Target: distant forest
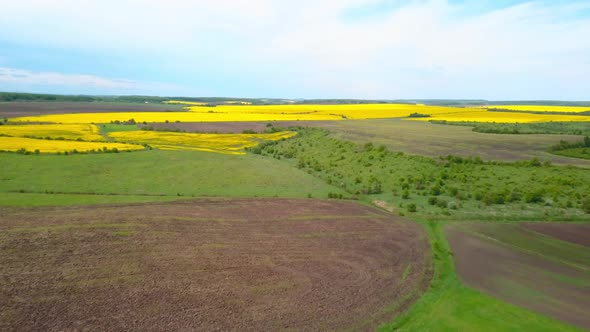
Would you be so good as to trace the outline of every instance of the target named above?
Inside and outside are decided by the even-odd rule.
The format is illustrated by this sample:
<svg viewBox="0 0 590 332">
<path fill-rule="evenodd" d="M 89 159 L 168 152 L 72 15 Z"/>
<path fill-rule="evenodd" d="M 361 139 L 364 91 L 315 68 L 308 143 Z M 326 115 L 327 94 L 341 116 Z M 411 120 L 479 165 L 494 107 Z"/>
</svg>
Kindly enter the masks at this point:
<svg viewBox="0 0 590 332">
<path fill-rule="evenodd" d="M 161 103 L 165 101 L 172 100 L 196 102 L 201 102 L 215 104 L 233 101 L 238 101 L 247 102 L 257 105 L 294 104 L 385 104 L 389 103 L 406 104 L 418 104 L 448 106 L 460 106 L 503 105 L 548 105 L 571 106 L 590 106 L 590 101 L 567 101 L 545 100 L 505 101 L 493 101 L 481 99 L 393 99 L 376 99 L 372 100 L 356 99 L 290 99 L 268 98 L 243 98 L 221 97 L 174 97 L 144 96 L 105 96 L 83 95 L 66 95 L 44 94 L 0 92 L 0 102 L 28 101 L 61 102 L 109 102 L 132 103 Z"/>
</svg>

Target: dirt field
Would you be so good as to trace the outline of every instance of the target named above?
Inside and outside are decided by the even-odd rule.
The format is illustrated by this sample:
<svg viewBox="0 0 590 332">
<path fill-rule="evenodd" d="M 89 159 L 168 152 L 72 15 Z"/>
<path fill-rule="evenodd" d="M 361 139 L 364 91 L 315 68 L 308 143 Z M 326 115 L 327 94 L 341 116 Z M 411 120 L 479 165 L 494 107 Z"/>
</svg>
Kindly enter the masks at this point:
<svg viewBox="0 0 590 332">
<path fill-rule="evenodd" d="M 207 199 L 169 203 L 59 208 L 0 208 L 0 330 L 184 330 L 274 330 L 281 329 L 314 330 L 368 329 L 390 318 L 399 310 L 408 306 L 430 282 L 430 257 L 426 235 L 417 225 L 400 219 L 380 210 L 347 201 L 247 199 L 233 200 Z"/>
<path fill-rule="evenodd" d="M 158 111 L 182 111 L 181 105 L 151 104 L 127 103 L 91 102 L 0 102 L 0 118 L 6 118 L 28 116 L 48 114 L 79 113 L 114 112 L 128 112 L 139 111 L 143 112 Z"/>
<path fill-rule="evenodd" d="M 332 121 L 271 121 L 269 122 L 201 122 L 179 123 L 150 123 L 149 126 L 158 129 L 176 129 L 188 132 L 213 133 L 241 133 L 245 130 L 253 130 L 257 132 L 263 132 L 268 129 L 267 125 L 270 123 L 277 128 L 283 128 L 293 126 L 298 126 L 307 127 L 327 125 L 327 123 Z"/>
<path fill-rule="evenodd" d="M 528 224 L 523 224 L 523 226 L 536 232 L 557 238 L 564 241 L 568 241 L 574 243 L 588 247 L 590 247 L 590 224 L 554 223 L 532 223 Z"/>
<path fill-rule="evenodd" d="M 467 285 L 511 303 L 542 313 L 586 329 L 590 328 L 590 318 L 587 314 L 590 310 L 590 261 L 584 260 L 575 265 L 566 260 L 559 260 L 546 255 L 541 246 L 538 250 L 533 250 L 529 247 L 522 251 L 526 244 L 509 241 L 501 236 L 497 236 L 485 229 L 481 231 L 477 225 L 473 227 L 450 226 L 445 229 L 453 251 L 458 274 Z M 512 232 L 512 228 L 501 225 L 493 225 L 495 233 Z M 579 251 L 579 257 L 589 254 Z M 585 250 L 582 246 L 574 249 Z"/>
<path fill-rule="evenodd" d="M 563 140 L 572 142 L 581 140 L 582 136 L 566 135 L 524 135 L 492 134 L 473 132 L 471 127 L 456 126 L 414 121 L 407 121 L 396 119 L 337 121 L 324 122 L 319 125 L 333 131 L 335 135 L 341 138 L 361 143 L 371 142 L 376 145 L 382 144 L 394 151 L 400 151 L 408 153 L 434 157 L 451 155 L 466 156 L 479 156 L 485 160 L 495 160 L 508 161 L 529 160 L 534 157 L 544 160 L 549 160 L 557 164 L 590 167 L 590 161 L 580 159 L 557 156 L 546 152 L 549 148 Z"/>
</svg>

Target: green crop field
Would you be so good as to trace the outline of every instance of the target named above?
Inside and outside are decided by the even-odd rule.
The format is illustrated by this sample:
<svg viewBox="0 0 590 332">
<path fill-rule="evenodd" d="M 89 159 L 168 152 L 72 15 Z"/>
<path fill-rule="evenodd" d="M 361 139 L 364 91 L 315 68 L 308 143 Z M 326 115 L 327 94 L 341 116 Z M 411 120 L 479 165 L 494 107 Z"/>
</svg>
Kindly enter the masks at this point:
<svg viewBox="0 0 590 332">
<path fill-rule="evenodd" d="M 1 204 L 16 205 L 30 205 L 73 204 L 157 201 L 206 196 L 231 197 L 313 197 L 326 198 L 330 192 L 342 193 L 342 191 L 321 181 L 302 171 L 273 159 L 254 155 L 234 156 L 203 152 L 154 150 L 135 153 L 60 156 L 52 155 L 36 155 L 0 154 L 0 180 Z"/>
</svg>

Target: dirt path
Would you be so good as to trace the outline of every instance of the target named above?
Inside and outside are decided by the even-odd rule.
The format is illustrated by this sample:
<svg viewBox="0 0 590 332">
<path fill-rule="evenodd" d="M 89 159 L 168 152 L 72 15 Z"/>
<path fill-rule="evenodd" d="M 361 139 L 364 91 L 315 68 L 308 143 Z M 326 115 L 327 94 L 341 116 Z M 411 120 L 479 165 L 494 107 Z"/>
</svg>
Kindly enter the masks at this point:
<svg viewBox="0 0 590 332">
<path fill-rule="evenodd" d="M 351 202 L 314 200 L 254 199 L 225 200 L 212 199 L 169 203 L 64 208 L 0 209 L 0 330 L 174 330 L 276 330 L 280 329 L 317 330 L 367 329 L 391 318 L 396 312 L 384 309 L 397 301 L 404 308 L 404 297 L 413 292 L 412 301 L 429 283 L 429 255 L 426 235 L 418 226 L 379 210 Z"/>
</svg>

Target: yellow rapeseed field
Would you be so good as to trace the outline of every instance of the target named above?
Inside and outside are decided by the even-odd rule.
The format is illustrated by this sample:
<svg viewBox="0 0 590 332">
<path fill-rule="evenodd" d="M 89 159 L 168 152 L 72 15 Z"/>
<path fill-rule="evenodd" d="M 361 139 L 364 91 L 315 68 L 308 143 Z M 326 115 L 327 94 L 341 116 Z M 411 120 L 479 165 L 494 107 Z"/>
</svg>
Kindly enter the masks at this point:
<svg viewBox="0 0 590 332">
<path fill-rule="evenodd" d="M 266 141 L 273 141 L 288 138 L 294 136 L 296 132 L 286 131 L 268 134 L 207 134 L 187 133 L 146 131 L 138 131 L 112 132 L 108 135 L 118 141 L 144 144 L 148 144 L 152 147 L 167 150 L 191 150 L 206 151 L 229 154 L 244 154 L 244 149 L 255 146 L 261 142 Z"/>
<path fill-rule="evenodd" d="M 50 115 L 25 117 L 10 119 L 14 122 L 37 122 L 41 121 L 46 122 L 70 124 L 82 123 L 110 123 L 116 121 L 126 121 L 133 118 L 136 122 L 146 122 L 150 123 L 157 122 L 223 122 L 246 121 L 271 121 L 322 120 L 336 120 L 341 119 L 337 116 L 330 115 L 314 116 L 304 116 L 297 114 L 238 114 L 214 112 L 209 113 L 185 112 L 122 112 L 118 113 L 87 113 Z"/>
<path fill-rule="evenodd" d="M 464 108 L 400 104 L 356 104 L 354 105 L 222 105 L 216 107 L 186 106 L 191 112 L 137 112 L 101 113 L 58 114 L 15 118 L 10 120 L 16 122 L 46 122 L 72 124 L 77 123 L 109 123 L 115 121 L 125 121 L 132 119 L 138 122 L 219 122 L 242 121 L 272 121 L 323 120 L 362 119 L 387 118 L 397 118 L 406 117 L 413 113 L 433 114 L 459 112 L 465 112 Z"/>
<path fill-rule="evenodd" d="M 194 107 L 187 107 L 191 112 L 200 113 L 206 113 L 211 112 L 232 114 L 236 116 L 252 114 L 279 116 L 284 116 L 288 115 L 299 116 L 299 120 L 312 120 L 319 118 L 330 120 L 349 119 L 397 118 L 406 117 L 412 113 L 435 114 L 444 113 L 461 112 L 465 110 L 464 108 L 407 104 L 361 104 L 339 105 L 316 105 L 298 104 L 296 105 L 237 105 L 233 106 L 227 105 L 223 105 L 212 108 Z"/>
<path fill-rule="evenodd" d="M 486 106 L 483 108 L 494 109 L 500 109 L 520 111 L 545 112 L 567 112 L 572 113 L 585 112 L 590 111 L 590 106 L 554 106 L 532 105 L 492 105 L 490 106 Z"/>
<path fill-rule="evenodd" d="M 96 125 L 86 124 L 32 124 L 30 125 L 4 125 L 0 126 L 0 135 L 19 137 L 42 138 L 60 139 L 69 140 L 100 141 L 104 141 L 104 137 L 100 135 L 99 130 Z"/>
<path fill-rule="evenodd" d="M 71 152 L 75 150 L 79 152 L 103 151 L 105 148 L 110 151 L 116 148 L 117 150 L 122 151 L 142 150 L 144 147 L 139 145 L 120 143 L 94 142 L 67 141 L 59 140 L 53 140 L 37 139 L 18 137 L 0 137 L 0 151 L 6 151 L 15 152 L 24 149 L 27 151 L 34 152 L 37 150 L 41 153 Z"/>
<path fill-rule="evenodd" d="M 553 114 L 535 114 L 512 112 L 496 112 L 478 108 L 449 107 L 406 104 L 363 104 L 341 105 L 220 105 L 216 107 L 194 106 L 189 105 L 185 107 L 190 112 L 140 112 L 59 114 L 13 118 L 12 122 L 47 122 L 69 124 L 81 124 L 108 123 L 116 121 L 125 121 L 133 119 L 137 122 L 208 122 L 285 121 L 344 120 L 390 118 L 405 118 L 414 113 L 431 115 L 431 117 L 411 119 L 424 121 L 433 120 L 466 121 L 497 122 L 533 122 L 556 121 L 589 121 L 587 116 L 576 116 Z"/>
<path fill-rule="evenodd" d="M 476 111 L 471 110 L 469 111 L 445 114 L 437 114 L 424 118 L 413 118 L 410 120 L 423 121 L 441 120 L 455 122 L 485 122 L 508 123 L 520 123 L 543 122 L 583 122 L 590 121 L 590 116 L 564 115 L 545 114 L 504 112 L 494 112 L 482 110 Z"/>
</svg>

